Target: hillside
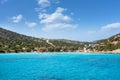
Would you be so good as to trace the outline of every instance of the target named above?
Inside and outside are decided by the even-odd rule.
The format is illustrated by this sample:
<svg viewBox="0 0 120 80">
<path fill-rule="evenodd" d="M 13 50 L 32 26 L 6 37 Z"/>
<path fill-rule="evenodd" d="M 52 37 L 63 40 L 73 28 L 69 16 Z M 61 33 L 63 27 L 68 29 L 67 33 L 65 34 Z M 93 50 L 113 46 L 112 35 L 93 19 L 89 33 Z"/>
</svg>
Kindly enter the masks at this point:
<svg viewBox="0 0 120 80">
<path fill-rule="evenodd" d="M 3 52 L 1 53 L 6 52 L 26 52 L 37 51 L 39 52 L 50 51 L 50 52 L 63 50 L 64 51 L 73 50 L 71 51 L 76 50 L 80 47 L 82 48 L 84 47 L 84 43 L 82 43 L 78 41 L 64 40 L 60 40 L 50 39 L 49 38 L 49 43 L 47 42 L 48 39 L 37 38 L 29 36 L 24 36 L 26 35 L 19 34 L 15 32 L 10 31 L 2 28 L 0 28 L 0 52 Z M 50 43 L 56 46 L 53 46 L 49 44 Z"/>
<path fill-rule="evenodd" d="M 75 50 L 83 51 L 83 49 L 85 46 L 85 45 L 88 47 L 85 47 L 91 51 L 113 51 L 113 50 L 115 51 L 119 49 L 120 49 L 120 33 L 111 37 L 107 39 L 100 40 L 92 42 L 88 43 L 90 42 L 82 42 L 69 40 L 63 39 L 49 39 L 37 38 L 33 37 L 20 34 L 1 28 L 0 29 L 0 51 L 1 53 L 8 52 L 30 52 L 34 51 L 41 52 L 52 52 L 69 51 L 77 51 Z"/>
<path fill-rule="evenodd" d="M 98 44 L 95 48 L 97 49 L 95 50 L 102 51 L 110 51 L 118 49 L 120 49 L 120 33 L 118 34 L 117 34 L 107 39 L 95 41 L 94 43 Z"/>
</svg>

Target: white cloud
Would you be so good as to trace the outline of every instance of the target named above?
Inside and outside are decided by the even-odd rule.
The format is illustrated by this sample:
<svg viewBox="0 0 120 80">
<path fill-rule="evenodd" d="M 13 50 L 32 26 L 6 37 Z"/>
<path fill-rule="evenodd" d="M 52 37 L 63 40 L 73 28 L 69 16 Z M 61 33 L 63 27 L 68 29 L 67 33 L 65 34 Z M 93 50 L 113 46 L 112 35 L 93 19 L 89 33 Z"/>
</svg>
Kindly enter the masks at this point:
<svg viewBox="0 0 120 80">
<path fill-rule="evenodd" d="M 12 18 L 12 22 L 17 23 L 19 23 L 23 18 L 24 17 L 20 14 L 16 16 L 13 16 Z"/>
<path fill-rule="evenodd" d="M 38 4 L 42 7 L 47 7 L 51 5 L 49 4 L 51 4 L 49 0 L 38 0 Z"/>
<path fill-rule="evenodd" d="M 47 31 L 60 30 L 64 30 L 74 28 L 78 26 L 75 24 L 70 23 L 72 22 L 72 18 L 69 16 L 64 14 L 63 12 L 67 10 L 64 8 L 58 7 L 53 13 L 49 14 L 48 15 L 47 11 L 48 13 L 47 8 L 53 4 L 57 4 L 60 3 L 59 0 L 54 0 L 54 2 L 50 0 L 38 0 L 38 4 L 40 5 L 40 8 L 35 8 L 36 11 L 41 13 L 39 13 L 40 24 L 44 25 L 43 26 L 42 30 Z"/>
<path fill-rule="evenodd" d="M 44 25 L 43 30 L 45 31 L 46 29 L 46 31 L 50 30 L 48 31 L 53 30 L 65 29 L 70 28 L 74 28 L 77 26 L 73 24 L 71 24 L 72 18 L 67 15 L 64 15 L 63 13 L 66 9 L 59 7 L 58 7 L 54 13 L 50 14 L 44 13 L 40 13 L 39 15 L 40 23 Z"/>
<path fill-rule="evenodd" d="M 35 11 L 38 12 L 43 12 L 41 13 L 47 12 L 47 10 L 43 8 L 35 8 Z"/>
<path fill-rule="evenodd" d="M 3 4 L 9 0 L 0 0 L 0 3 Z"/>
<path fill-rule="evenodd" d="M 39 7 L 35 8 L 35 11 L 38 12 L 44 13 L 48 11 L 48 9 L 51 9 L 49 8 L 52 4 L 53 5 L 60 3 L 60 1 L 58 0 L 37 0 L 37 1 L 39 5 Z"/>
<path fill-rule="evenodd" d="M 69 16 L 63 14 L 63 11 L 66 9 L 58 7 L 54 13 L 50 14 L 40 14 L 39 17 L 41 19 L 40 23 L 48 24 L 49 23 L 55 23 L 64 22 L 68 22 L 72 20 Z"/>
<path fill-rule="evenodd" d="M 120 30 L 120 23 L 111 23 L 113 24 L 108 24 L 102 27 L 101 26 L 101 30 L 105 30 L 118 29 L 119 28 Z"/>
<path fill-rule="evenodd" d="M 41 21 L 49 17 L 51 15 L 44 13 L 40 13 L 39 16 L 39 18 Z"/>
<path fill-rule="evenodd" d="M 106 26 L 101 26 L 99 30 L 93 30 L 86 32 L 89 34 L 104 33 L 111 31 L 113 32 L 117 31 L 120 31 L 120 23 L 118 21 L 117 23 L 113 23 L 105 25 Z"/>
<path fill-rule="evenodd" d="M 63 30 L 67 30 L 72 28 L 76 28 L 78 26 L 76 25 L 64 23 L 54 23 L 52 24 L 47 24 L 41 29 L 44 31 L 50 31 Z"/>
<path fill-rule="evenodd" d="M 29 27 L 35 27 L 37 24 L 38 23 L 32 22 L 25 22 L 25 24 Z"/>
</svg>

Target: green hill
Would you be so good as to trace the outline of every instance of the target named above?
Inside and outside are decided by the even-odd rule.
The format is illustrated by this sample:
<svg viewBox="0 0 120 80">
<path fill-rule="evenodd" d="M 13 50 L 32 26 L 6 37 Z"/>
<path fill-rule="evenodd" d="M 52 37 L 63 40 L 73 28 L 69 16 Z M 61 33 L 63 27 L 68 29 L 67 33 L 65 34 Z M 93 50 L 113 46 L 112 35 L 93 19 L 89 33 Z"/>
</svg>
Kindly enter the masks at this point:
<svg viewBox="0 0 120 80">
<path fill-rule="evenodd" d="M 47 43 L 47 41 L 48 39 L 38 38 L 33 37 L 29 36 L 24 36 L 26 35 L 19 34 L 15 32 L 10 31 L 2 28 L 0 28 L 0 52 L 3 52 L 1 53 L 6 52 L 26 52 L 37 51 L 39 52 L 50 51 L 50 52 L 63 50 L 64 51 L 73 50 L 71 51 L 76 50 L 79 48 L 83 48 L 84 47 L 84 43 L 77 41 L 65 40 L 63 39 L 59 40 L 61 39 L 57 40 L 58 39 L 54 40 L 56 39 L 50 39 L 49 38 L 49 42 L 55 45 L 54 47 Z"/>
<path fill-rule="evenodd" d="M 71 51 L 82 50 L 82 52 L 85 45 L 89 46 L 87 48 L 91 50 L 92 52 L 93 50 L 100 51 L 110 51 L 118 49 L 120 49 L 120 33 L 111 37 L 107 39 L 100 40 L 92 42 L 88 43 L 90 42 L 83 42 L 70 40 L 62 39 L 51 39 L 37 38 L 33 37 L 20 34 L 16 33 L 17 32 L 12 32 L 12 31 L 1 28 L 0 29 L 0 53 L 9 52 L 30 52 L 34 51 L 41 52 L 54 52 L 67 51 Z M 88 45 L 92 44 L 92 47 Z"/>
</svg>

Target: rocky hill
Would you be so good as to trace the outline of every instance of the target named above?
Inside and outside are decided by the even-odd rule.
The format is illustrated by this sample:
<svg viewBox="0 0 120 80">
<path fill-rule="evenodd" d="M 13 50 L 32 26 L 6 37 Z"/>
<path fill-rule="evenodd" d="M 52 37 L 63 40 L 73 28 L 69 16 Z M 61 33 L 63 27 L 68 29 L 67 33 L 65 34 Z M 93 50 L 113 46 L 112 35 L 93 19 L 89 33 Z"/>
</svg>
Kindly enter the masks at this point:
<svg viewBox="0 0 120 80">
<path fill-rule="evenodd" d="M 120 49 L 120 33 L 118 34 L 117 34 L 107 39 L 95 41 L 94 43 L 98 44 L 95 48 L 97 49 L 95 50 L 102 51 L 112 51 L 118 49 Z"/>
</svg>

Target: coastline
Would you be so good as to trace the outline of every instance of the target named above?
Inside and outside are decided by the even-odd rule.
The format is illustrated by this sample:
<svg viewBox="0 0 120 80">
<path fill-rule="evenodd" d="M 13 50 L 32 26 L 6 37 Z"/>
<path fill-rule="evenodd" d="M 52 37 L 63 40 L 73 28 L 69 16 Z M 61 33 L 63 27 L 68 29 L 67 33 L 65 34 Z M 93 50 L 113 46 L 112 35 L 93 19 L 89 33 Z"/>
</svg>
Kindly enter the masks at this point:
<svg viewBox="0 0 120 80">
<path fill-rule="evenodd" d="M 55 54 L 70 54 L 68 53 L 73 54 L 120 54 L 120 52 L 118 51 L 94 51 L 84 52 L 80 52 L 74 51 L 76 52 L 10 52 L 0 53 L 1 54 L 34 54 L 32 53 L 37 54 L 52 54 L 50 53 Z"/>
</svg>

